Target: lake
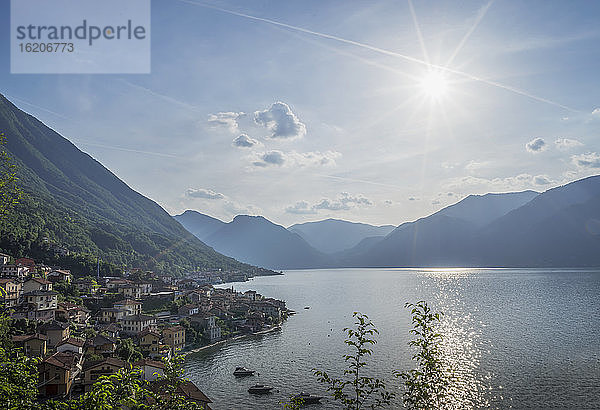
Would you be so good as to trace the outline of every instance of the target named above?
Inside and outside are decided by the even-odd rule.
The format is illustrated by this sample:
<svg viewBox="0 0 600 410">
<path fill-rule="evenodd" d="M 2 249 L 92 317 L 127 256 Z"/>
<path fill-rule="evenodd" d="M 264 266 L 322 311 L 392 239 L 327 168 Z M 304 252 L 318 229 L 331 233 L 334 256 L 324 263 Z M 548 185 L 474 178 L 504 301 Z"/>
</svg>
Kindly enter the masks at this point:
<svg viewBox="0 0 600 410">
<path fill-rule="evenodd" d="M 282 276 L 257 277 L 248 282 L 227 284 L 239 291 L 253 289 L 266 296 L 283 299 L 297 314 L 289 318 L 278 332 L 234 341 L 190 355 L 186 361 L 186 376 L 213 400 L 213 409 L 269 409 L 283 408 L 280 403 L 301 390 L 325 396 L 325 390 L 311 373 L 313 368 L 325 370 L 334 375 L 341 375 L 344 363 L 341 357 L 346 352 L 344 327 L 353 325 L 352 312 L 359 311 L 368 315 L 380 332 L 366 371 L 386 380 L 390 388 L 399 392 L 401 382 L 392 376 L 393 370 L 410 370 L 412 350 L 406 345 L 410 339 L 410 316 L 404 303 L 425 300 L 437 310 L 443 312 L 444 356 L 460 379 L 460 392 L 454 396 L 455 408 L 600 408 L 600 270 L 498 269 L 470 269 L 344 269 L 288 271 Z M 247 392 L 248 387 L 258 381 L 276 387 L 271 395 L 254 397 Z M 258 376 L 236 380 L 231 374 L 237 365 L 257 370 Z M 330 398 L 308 408 L 321 409 L 338 408 Z M 398 398 L 392 408 L 402 407 Z"/>
</svg>

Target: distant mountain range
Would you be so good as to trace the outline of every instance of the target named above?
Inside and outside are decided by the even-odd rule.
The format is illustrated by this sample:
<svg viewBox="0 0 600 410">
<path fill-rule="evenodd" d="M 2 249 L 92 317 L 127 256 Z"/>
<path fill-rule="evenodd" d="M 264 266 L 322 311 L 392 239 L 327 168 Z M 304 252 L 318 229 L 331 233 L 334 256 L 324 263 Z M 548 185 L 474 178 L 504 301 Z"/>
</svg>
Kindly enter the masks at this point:
<svg viewBox="0 0 600 410">
<path fill-rule="evenodd" d="M 334 253 L 343 251 L 358 245 L 363 239 L 374 237 L 384 237 L 395 229 L 395 225 L 375 226 L 362 223 L 357 223 L 334 219 L 328 219 L 320 221 L 303 223 L 290 226 L 288 230 L 298 234 L 312 246 L 320 251 L 324 253 Z"/>
<path fill-rule="evenodd" d="M 97 255 L 104 261 L 119 266 L 135 267 L 169 273 L 176 273 L 195 268 L 243 269 L 247 271 L 260 272 L 257 268 L 239 262 L 216 252 L 187 231 L 156 203 L 133 190 L 97 161 L 34 117 L 20 110 L 0 94 L 0 131 L 7 137 L 5 149 L 14 160 L 21 186 L 25 192 L 23 199 L 0 224 L 0 249 L 15 256 L 45 257 L 46 244 L 50 243 L 94 259 Z"/>
<path fill-rule="evenodd" d="M 600 266 L 600 176 L 594 176 L 540 193 L 530 191 L 496 194 L 472 195 L 427 217 L 411 222 L 404 223 L 393 229 L 389 226 L 378 227 L 330 219 L 322 221 L 293 225 L 287 230 L 260 217 L 237 217 L 229 224 L 215 222 L 204 215 L 190 211 L 176 217 L 186 228 L 199 233 L 217 229 L 202 239 L 219 251 L 247 262 L 279 269 L 289 269 L 293 267 L 319 268 L 330 267 L 441 267 L 458 266 L 517 267 L 577 267 Z M 289 255 L 283 259 L 273 255 Z M 210 228 L 201 221 L 210 221 Z"/>
</svg>

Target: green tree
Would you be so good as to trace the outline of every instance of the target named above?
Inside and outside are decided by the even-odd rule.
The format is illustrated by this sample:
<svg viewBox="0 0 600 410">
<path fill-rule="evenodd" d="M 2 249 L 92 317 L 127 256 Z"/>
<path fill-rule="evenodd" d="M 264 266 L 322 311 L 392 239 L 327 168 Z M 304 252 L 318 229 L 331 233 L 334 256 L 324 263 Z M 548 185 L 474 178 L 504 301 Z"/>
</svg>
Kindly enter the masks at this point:
<svg viewBox="0 0 600 410">
<path fill-rule="evenodd" d="M 31 409 L 36 407 L 36 399 L 38 391 L 38 369 L 37 367 L 38 359 L 33 358 L 29 358 L 22 354 L 21 349 L 15 349 L 12 344 L 10 337 L 13 334 L 12 319 L 4 315 L 0 315 L 0 408 L 5 409 Z"/>
<path fill-rule="evenodd" d="M 116 349 L 115 353 L 123 360 L 130 362 L 134 362 L 142 358 L 143 356 L 140 350 L 136 344 L 135 344 L 131 338 L 127 338 L 125 339 L 121 339 Z"/>
<path fill-rule="evenodd" d="M 343 356 L 347 366 L 343 378 L 334 378 L 324 371 L 313 369 L 314 375 L 318 377 L 318 381 L 327 385 L 327 390 L 332 393 L 333 399 L 340 402 L 346 410 L 357 410 L 367 408 L 372 409 L 389 405 L 395 394 L 388 392 L 384 380 L 363 375 L 364 368 L 367 364 L 365 358 L 372 354 L 371 346 L 376 344 L 376 336 L 379 332 L 367 316 L 358 312 L 354 312 L 355 324 L 355 329 L 349 328 L 344 329 L 348 336 L 345 342 L 350 348 L 351 353 Z"/>
<path fill-rule="evenodd" d="M 438 330 L 439 323 L 442 313 L 433 312 L 425 301 L 420 301 L 415 304 L 406 303 L 405 307 L 410 309 L 413 327 L 410 333 L 417 337 L 409 342 L 409 346 L 418 349 L 412 358 L 416 363 L 416 369 L 395 373 L 396 377 L 403 378 L 405 390 L 403 394 L 403 401 L 406 408 L 413 409 L 440 409 L 446 407 L 450 398 L 449 390 L 453 379 L 451 370 L 444 363 L 441 358 L 441 343 L 443 339 L 442 335 Z"/>
<path fill-rule="evenodd" d="M 6 139 L 3 133 L 0 133 L 0 221 L 4 216 L 21 198 L 22 192 L 17 183 L 18 179 L 16 175 L 16 166 L 13 162 L 12 158 L 4 148 L 6 143 Z"/>
</svg>

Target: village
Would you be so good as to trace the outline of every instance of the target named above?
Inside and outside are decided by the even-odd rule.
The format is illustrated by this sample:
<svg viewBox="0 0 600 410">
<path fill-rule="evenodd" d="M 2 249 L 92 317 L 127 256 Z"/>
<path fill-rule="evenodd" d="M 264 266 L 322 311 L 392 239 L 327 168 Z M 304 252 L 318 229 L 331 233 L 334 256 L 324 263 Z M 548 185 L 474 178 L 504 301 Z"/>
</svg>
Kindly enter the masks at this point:
<svg viewBox="0 0 600 410">
<path fill-rule="evenodd" d="M 16 258 L 0 253 L 0 306 L 5 315 L 12 318 L 15 328 L 11 336 L 14 347 L 20 347 L 26 356 L 39 357 L 39 394 L 42 399 L 76 396 L 89 391 L 100 376 L 113 374 L 128 364 L 141 369 L 144 380 L 158 385 L 165 368 L 164 360 L 176 355 L 183 355 L 231 338 L 276 330 L 291 312 L 283 301 L 261 295 L 254 291 L 237 292 L 232 288 L 216 288 L 210 283 L 220 283 L 225 279 L 247 280 L 246 275 L 240 272 L 191 272 L 180 278 L 133 269 L 125 271 L 121 277 L 92 276 L 93 272 L 74 272 L 54 266 L 46 266 L 28 258 Z M 208 408 L 211 400 L 190 381 L 186 381 L 178 387 L 179 394 Z"/>
</svg>

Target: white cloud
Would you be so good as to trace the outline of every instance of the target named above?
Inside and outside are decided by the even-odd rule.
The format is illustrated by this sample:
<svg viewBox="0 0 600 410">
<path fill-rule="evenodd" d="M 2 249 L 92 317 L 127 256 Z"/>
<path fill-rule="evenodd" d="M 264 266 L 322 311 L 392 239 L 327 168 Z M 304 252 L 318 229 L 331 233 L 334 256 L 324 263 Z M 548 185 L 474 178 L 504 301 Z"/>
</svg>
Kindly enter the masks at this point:
<svg viewBox="0 0 600 410">
<path fill-rule="evenodd" d="M 468 176 L 452 179 L 445 186 L 454 191 L 470 194 L 478 192 L 480 193 L 495 192 L 504 192 L 531 189 L 537 186 L 549 184 L 553 182 L 547 175 L 533 175 L 524 173 L 519 175 L 500 178 L 494 178 L 490 179 L 472 176 Z"/>
<path fill-rule="evenodd" d="M 257 167 L 281 166 L 292 167 L 321 166 L 335 166 L 336 164 L 335 159 L 341 156 L 341 153 L 335 151 L 317 152 L 311 152 L 299 153 L 295 151 L 288 152 L 284 152 L 277 150 L 272 150 L 266 152 L 254 154 L 252 164 Z"/>
<path fill-rule="evenodd" d="M 468 163 L 464 167 L 467 171 L 472 172 L 473 172 L 486 167 L 489 165 L 489 161 L 477 161 L 473 160 Z"/>
<path fill-rule="evenodd" d="M 543 138 L 537 137 L 532 140 L 525 145 L 526 148 L 528 152 L 530 152 L 535 153 L 540 152 L 546 149 L 546 144 Z"/>
<path fill-rule="evenodd" d="M 593 152 L 588 152 L 588 153 L 577 155 L 573 155 L 571 158 L 573 162 L 577 167 L 582 168 L 600 168 L 600 154 Z"/>
<path fill-rule="evenodd" d="M 295 214 L 315 214 L 318 212 L 313 208 L 312 208 L 308 202 L 304 201 L 300 201 L 291 206 L 286 207 L 285 211 L 286 213 Z"/>
<path fill-rule="evenodd" d="M 592 111 L 592 115 L 599 116 L 600 116 L 600 108 L 596 108 Z"/>
<path fill-rule="evenodd" d="M 215 200 L 224 199 L 226 195 L 211 190 L 200 188 L 188 188 L 185 194 L 187 197 L 205 199 Z"/>
<path fill-rule="evenodd" d="M 314 214 L 321 210 L 330 211 L 346 211 L 355 208 L 372 206 L 373 202 L 362 195 L 352 195 L 346 192 L 343 192 L 334 199 L 324 198 L 317 202 L 311 205 L 305 201 L 300 201 L 291 206 L 289 206 L 284 210 L 288 213 L 297 214 Z"/>
<path fill-rule="evenodd" d="M 260 145 L 259 141 L 250 137 L 246 134 L 241 134 L 233 140 L 232 144 L 236 147 L 245 148 L 250 148 L 254 146 Z"/>
<path fill-rule="evenodd" d="M 220 112 L 216 114 L 210 114 L 208 118 L 208 122 L 212 127 L 226 128 L 230 132 L 234 134 L 239 132 L 238 119 L 246 114 L 242 112 Z"/>
<path fill-rule="evenodd" d="M 579 141 L 574 139 L 564 138 L 560 138 L 554 141 L 557 148 L 563 150 L 567 150 L 576 147 L 585 145 Z"/>
<path fill-rule="evenodd" d="M 275 102 L 269 109 L 262 111 L 256 111 L 254 114 L 254 120 L 256 124 L 261 125 L 269 129 L 271 132 L 270 138 L 290 139 L 301 138 L 306 135 L 306 127 L 292 111 L 288 105 L 282 102 Z"/>
</svg>

